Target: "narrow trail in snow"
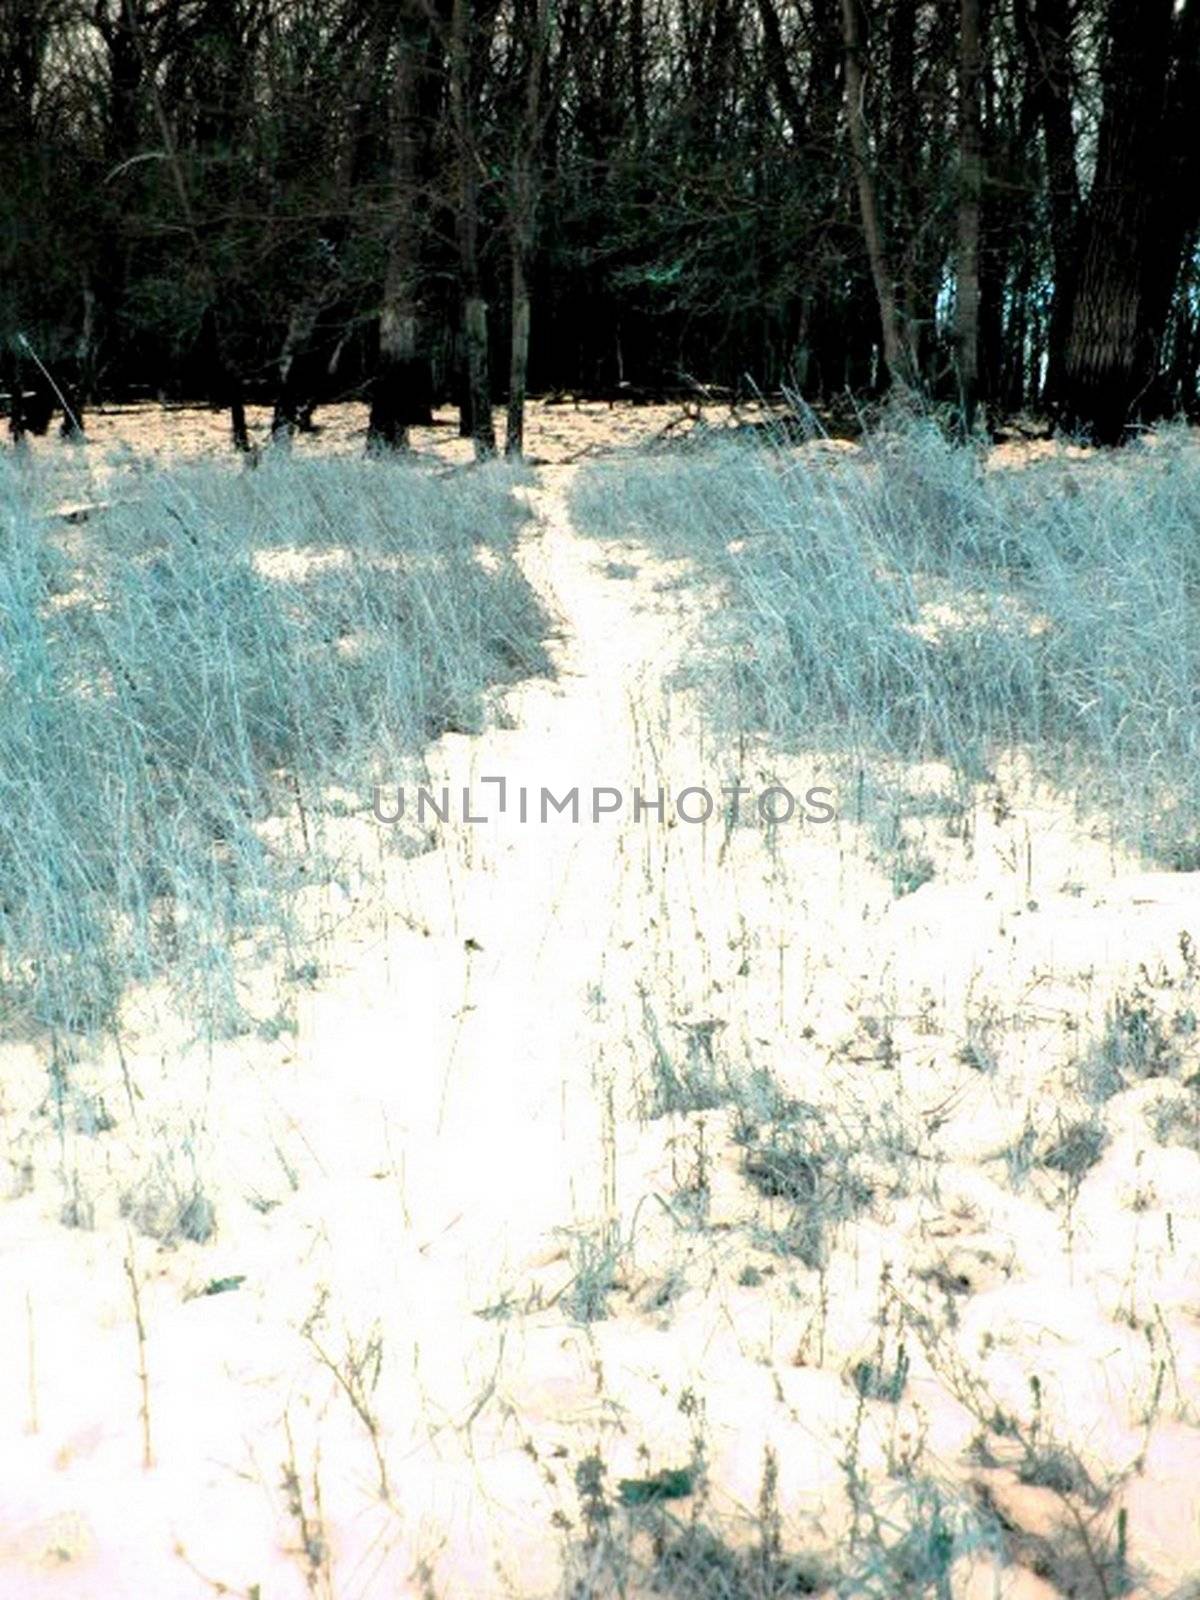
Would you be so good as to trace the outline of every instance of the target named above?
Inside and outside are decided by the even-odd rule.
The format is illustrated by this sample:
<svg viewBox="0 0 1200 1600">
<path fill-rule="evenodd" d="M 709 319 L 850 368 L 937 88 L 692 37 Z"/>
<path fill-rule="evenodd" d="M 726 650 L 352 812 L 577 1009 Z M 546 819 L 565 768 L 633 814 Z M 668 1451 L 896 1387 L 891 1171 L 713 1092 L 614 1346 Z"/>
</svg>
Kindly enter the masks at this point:
<svg viewBox="0 0 1200 1600">
<path fill-rule="evenodd" d="M 434 870 L 431 896 L 419 902 L 419 916 L 446 929 L 448 916 L 461 949 L 462 1005 L 438 1061 L 436 1106 L 425 1106 L 420 1137 L 463 1173 L 459 1196 L 486 1218 L 488 1233 L 511 1222 L 520 1233 L 535 1214 L 561 1222 L 598 1210 L 602 1196 L 586 1193 L 586 1169 L 599 1174 L 599 1060 L 627 1035 L 639 984 L 663 954 L 657 945 L 671 936 L 663 889 L 673 858 L 688 840 L 650 809 L 635 817 L 635 794 L 650 798 L 698 766 L 702 753 L 681 740 L 668 681 L 682 648 L 676 613 L 647 582 L 604 577 L 602 549 L 573 530 L 567 507 L 571 469 L 542 469 L 541 481 L 527 494 L 536 520 L 521 544 L 521 564 L 556 624 L 553 680 L 525 685 L 511 699 L 514 729 L 447 743 L 444 777 L 457 813 L 464 789 L 487 824 L 455 823 L 442 830 L 454 885 L 448 895 Z M 620 811 L 594 820 L 591 807 L 596 788 L 621 795 Z M 577 790 L 580 802 L 559 814 L 544 793 L 560 802 Z M 499 814 L 499 789 L 485 778 L 505 779 L 505 812 Z"/>
<path fill-rule="evenodd" d="M 983 1361 L 998 1402 L 1019 1406 L 1035 1370 L 1067 1441 L 1106 1439 L 1110 1463 L 1144 1450 L 1155 1354 L 1119 1307 L 1139 1271 L 1167 1308 L 1194 1302 L 1194 1171 L 1161 1148 L 1148 1161 L 1134 1110 L 1110 1180 L 1080 1187 L 1068 1219 L 1004 1180 L 997 1151 L 1020 1149 L 1034 1112 L 1050 1127 L 1046 1060 L 1063 1046 L 1055 1018 L 1103 1017 L 1093 973 L 1172 954 L 1195 900 L 1186 875 L 1107 879 L 1105 846 L 1075 831 L 1070 814 L 977 806 L 958 836 L 933 819 L 924 837 L 938 870 L 919 892 L 900 896 L 866 829 L 847 815 L 827 828 L 691 825 L 632 801 L 737 780 L 762 792 L 777 760 L 750 740 L 736 758 L 715 744 L 674 670 L 711 631 L 712 596 L 635 543 L 586 539 L 570 522 L 571 467 L 539 469 L 517 558 L 554 620 L 554 676 L 515 686 L 482 736 L 446 735 L 428 754 L 428 785 L 452 799 L 433 850 L 389 853 L 373 819 L 345 818 L 347 858 L 379 859 L 379 886 L 314 889 L 321 976 L 297 1000 L 294 1032 L 222 1040 L 203 1053 L 148 1028 L 92 1087 L 120 1107 L 124 1074 L 145 1098 L 89 1148 L 110 1209 L 94 1230 L 61 1227 L 51 1184 L 17 1186 L 0 1212 L 0 1350 L 0 1600 L 198 1600 L 209 1594 L 546 1600 L 589 1591 L 563 1579 L 583 1540 L 577 1471 L 600 1458 L 609 1484 L 689 1462 L 702 1429 L 710 1517 L 737 1538 L 753 1525 L 771 1449 L 785 1542 L 834 1549 L 847 1526 L 846 1460 L 893 1488 L 895 1450 L 969 1477 L 977 1422 L 915 1348 L 905 1402 L 864 1404 L 850 1374 L 879 1359 L 885 1282 L 923 1306 L 953 1360 Z M 846 1159 L 870 1201 L 812 1266 L 788 1194 L 751 1183 L 736 1119 L 757 1114 L 763 1095 L 776 1095 L 822 1142 L 806 1172 Z M 219 1222 L 214 1240 L 163 1247 L 128 1227 L 117 1199 L 160 1183 L 201 1183 Z M 1132 1486 L 1131 1528 L 1171 1550 L 1200 1478 L 1184 1451 Z M 963 1027 L 1001 1001 L 1015 1016 L 1033 995 L 1043 1018 L 1006 1037 L 1003 1071 L 963 1061 Z M 50 1181 L 71 1171 L 36 1109 L 23 1125 L 4 1106 L 11 1158 L 32 1150 Z M 707 1064 L 727 1091 L 708 1100 L 669 1091 Z M 828 775 L 780 754 L 793 793 Z M 579 795 L 580 815 L 541 813 L 541 792 Z M 593 788 L 621 795 L 617 813 L 591 820 Z M 948 1311 L 934 1297 L 961 1273 L 972 1285 Z M 143 1404 L 152 1425 L 154 1468 L 143 1470 Z M 125 1261 L 140 1286 L 138 1340 Z M 1152 1165 L 1160 1213 L 1142 1206 Z M 1196 1361 L 1177 1320 L 1181 1364 Z"/>
<path fill-rule="evenodd" d="M 523 683 L 507 697 L 506 727 L 441 740 L 429 760 L 431 791 L 449 790 L 453 819 L 439 826 L 438 848 L 389 873 L 390 934 L 349 960 L 341 981 L 316 993 L 302 1027 L 312 1061 L 345 1063 L 335 1078 L 308 1079 L 298 1114 L 323 1181 L 305 1184 L 296 1201 L 321 1221 L 321 1280 L 340 1315 L 365 1326 L 384 1304 L 399 1312 L 389 1326 L 389 1361 L 407 1380 L 390 1398 L 398 1501 L 420 1507 L 451 1542 L 445 1567 L 482 1600 L 498 1559 L 541 1594 L 560 1556 L 549 1530 L 545 1483 L 522 1451 L 522 1430 L 538 1418 L 556 1430 L 600 1405 L 581 1340 L 560 1304 L 580 1270 L 577 1237 L 614 1239 L 648 1194 L 636 1110 L 657 1030 L 673 1054 L 686 1046 L 682 1019 L 705 1017 L 705 997 L 745 959 L 728 939 L 736 925 L 736 873 L 716 866 L 721 827 L 673 824 L 670 799 L 682 786 L 724 781 L 685 702 L 670 685 L 697 599 L 659 581 L 673 570 L 636 551 L 636 578 L 607 577 L 608 547 L 578 534 L 568 512 L 572 468 L 546 468 L 526 491 L 533 516 L 517 557 L 554 622 L 553 678 Z M 382 1209 L 364 1173 L 391 1173 L 398 1206 Z M 619 793 L 620 811 L 592 820 L 593 789 Z M 578 789 L 579 816 L 540 806 L 543 790 L 561 799 Z M 494 1322 L 479 1311 L 509 1302 L 533 1314 Z M 635 812 L 635 793 L 651 800 L 668 795 L 665 809 Z M 487 823 L 463 822 L 463 791 Z"/>
</svg>

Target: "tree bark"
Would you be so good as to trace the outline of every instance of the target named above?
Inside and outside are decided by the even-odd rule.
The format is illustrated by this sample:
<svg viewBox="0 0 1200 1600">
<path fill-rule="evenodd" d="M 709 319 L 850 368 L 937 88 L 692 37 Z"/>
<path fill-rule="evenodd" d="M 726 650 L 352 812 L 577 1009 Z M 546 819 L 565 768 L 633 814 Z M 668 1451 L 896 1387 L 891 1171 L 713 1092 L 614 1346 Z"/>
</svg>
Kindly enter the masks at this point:
<svg viewBox="0 0 1200 1600">
<path fill-rule="evenodd" d="M 1155 246 L 1142 252 L 1145 335 L 1154 357 L 1154 373 L 1139 410 L 1150 419 L 1170 410 L 1175 403 L 1162 370 L 1162 354 L 1173 302 L 1177 300 L 1181 275 L 1200 229 L 1200 144 L 1195 131 L 1196 108 L 1200 101 L 1200 0 L 1191 0 L 1176 9 L 1173 23 L 1172 66 L 1168 87 L 1165 129 L 1154 194 L 1154 213 L 1150 236 Z"/>
<path fill-rule="evenodd" d="M 129 199 L 125 170 L 141 147 L 139 117 L 147 65 L 155 62 L 155 52 L 138 29 L 136 16 L 122 0 L 95 0 L 91 19 L 103 40 L 108 82 L 103 115 L 104 201 L 100 212 L 95 279 L 97 314 L 91 345 L 84 358 L 82 384 L 88 402 L 94 400 L 115 358 L 118 368 L 123 354 L 122 321 L 129 277 L 130 253 L 124 215 Z"/>
<path fill-rule="evenodd" d="M 1170 247 L 1164 235 L 1168 221 L 1154 202 L 1164 150 L 1173 0 L 1112 0 L 1107 48 L 1106 83 L 1094 178 L 1086 209 L 1062 379 L 1063 416 L 1068 426 L 1091 435 L 1099 444 L 1120 444 L 1139 400 L 1154 376 L 1157 356 L 1145 264 L 1150 256 Z"/>
<path fill-rule="evenodd" d="M 527 385 L 531 316 L 529 270 L 535 233 L 538 198 L 538 150 L 540 142 L 540 104 L 550 0 L 533 0 L 526 14 L 531 35 L 527 45 L 526 77 L 522 122 L 517 130 L 510 191 L 511 309 L 509 384 L 505 445 L 506 456 L 521 456 L 524 445 L 524 417 Z"/>
<path fill-rule="evenodd" d="M 799 146 L 804 142 L 807 124 L 807 119 L 790 70 L 778 15 L 773 0 L 757 0 L 762 31 L 765 62 L 779 104 L 791 128 L 794 145 Z"/>
<path fill-rule="evenodd" d="M 959 186 L 954 334 L 959 390 L 960 428 L 964 439 L 972 435 L 979 401 L 980 285 L 980 222 L 983 179 L 983 139 L 981 97 L 983 58 L 980 0 L 961 0 L 959 70 Z"/>
<path fill-rule="evenodd" d="M 432 422 L 429 368 L 421 349 L 419 158 L 421 141 L 419 122 L 419 81 L 427 66 L 430 43 L 428 31 L 410 0 L 404 0 L 398 11 L 399 31 L 392 97 L 392 218 L 380 316 L 378 366 L 373 383 L 368 430 L 368 448 L 373 451 L 409 449 L 409 428 Z"/>
<path fill-rule="evenodd" d="M 451 116 L 457 148 L 457 207 L 456 226 L 462 299 L 462 327 L 471 431 L 477 460 L 495 455 L 496 445 L 490 392 L 487 303 L 483 293 L 479 256 L 478 152 L 472 103 L 472 69 L 475 40 L 474 0 L 453 0 L 450 33 L 450 94 Z"/>
<path fill-rule="evenodd" d="M 1048 368 L 1044 386 L 1044 400 L 1053 406 L 1062 392 L 1063 366 L 1072 310 L 1081 204 L 1072 109 L 1073 70 L 1069 0 L 1033 0 L 1031 14 L 1028 0 L 1018 0 L 1016 11 L 1017 28 L 1025 48 L 1028 72 L 1040 122 L 1045 158 L 1053 274 L 1053 298 L 1051 307 Z"/>
<path fill-rule="evenodd" d="M 646 38 L 644 0 L 631 0 L 630 25 L 630 67 L 636 155 L 640 159 L 645 153 L 648 131 L 647 105 Z"/>
<path fill-rule="evenodd" d="M 886 247 L 871 156 L 865 114 L 861 40 L 857 0 L 842 0 L 847 113 L 861 218 L 881 327 L 884 358 L 892 385 L 902 390 L 911 388 L 915 377 L 910 351 L 902 331 L 895 290 L 895 281 Z"/>
<path fill-rule="evenodd" d="M 524 425 L 531 318 L 531 309 L 525 251 L 521 245 L 514 244 L 511 266 L 511 334 L 509 388 L 505 443 L 505 454 L 510 457 L 521 457 L 524 449 Z"/>
</svg>

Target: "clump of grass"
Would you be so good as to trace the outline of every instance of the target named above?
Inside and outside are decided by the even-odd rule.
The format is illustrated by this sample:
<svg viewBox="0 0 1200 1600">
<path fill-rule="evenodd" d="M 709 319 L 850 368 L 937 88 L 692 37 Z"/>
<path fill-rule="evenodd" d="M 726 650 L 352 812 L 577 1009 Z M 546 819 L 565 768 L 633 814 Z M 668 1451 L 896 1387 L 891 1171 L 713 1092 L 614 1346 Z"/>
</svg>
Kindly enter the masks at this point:
<svg viewBox="0 0 1200 1600">
<path fill-rule="evenodd" d="M 1182 432 L 1165 431 L 1154 447 L 1070 470 L 1054 459 L 1017 469 L 982 471 L 974 452 L 954 448 L 930 420 L 916 420 L 878 429 L 851 460 L 715 441 L 695 454 L 594 468 L 576 485 L 574 507 L 579 523 L 600 535 L 644 538 L 673 556 L 691 557 L 696 574 L 721 589 L 722 606 L 707 623 L 715 716 L 735 736 L 758 731 L 787 746 L 806 745 L 850 767 L 934 759 L 947 764 L 959 790 L 985 776 L 1001 753 L 1018 750 L 1089 808 L 1107 809 L 1118 836 L 1183 869 L 1195 864 L 1200 825 L 1200 706 L 1193 692 L 1200 666 L 1200 454 Z"/>
<path fill-rule="evenodd" d="M 1043 1168 L 1063 1174 L 1076 1183 L 1099 1162 L 1108 1143 L 1108 1132 L 1096 1117 L 1086 1117 L 1066 1122 L 1061 1121 L 1039 1157 L 1039 1163 Z"/>
<path fill-rule="evenodd" d="M 112 1028 L 129 985 L 162 977 L 202 1032 L 244 1027 L 239 966 L 280 956 L 300 971 L 298 896 L 346 867 L 329 825 L 351 792 L 365 811 L 375 783 L 400 780 L 440 732 L 483 725 L 486 687 L 545 669 L 543 614 L 512 559 L 521 514 L 504 469 L 437 483 L 416 470 L 399 478 L 362 463 L 292 461 L 241 474 L 217 467 L 147 472 L 49 559 L 37 474 L 0 471 L 0 999 L 17 1025 L 81 1032 Z"/>
<path fill-rule="evenodd" d="M 142 1234 L 168 1246 L 184 1242 L 206 1244 L 216 1236 L 218 1221 L 216 1208 L 203 1183 L 194 1152 L 189 1145 L 179 1154 L 172 1145 L 163 1145 L 167 1153 L 156 1156 L 151 1167 L 138 1183 L 126 1189 L 120 1197 L 120 1212 Z"/>
<path fill-rule="evenodd" d="M 1181 1059 L 1178 1040 L 1157 1008 L 1153 998 L 1143 986 L 1137 985 L 1128 993 L 1118 993 L 1109 1009 L 1103 1033 L 1078 1064 L 1077 1075 L 1082 1092 L 1094 1103 L 1103 1102 L 1140 1080 L 1173 1076 L 1179 1068 Z"/>
<path fill-rule="evenodd" d="M 561 1299 L 564 1310 L 576 1322 L 585 1325 L 608 1318 L 610 1297 L 619 1285 L 623 1246 L 616 1224 L 607 1223 L 598 1227 L 581 1229 L 573 1234 L 572 1264 L 574 1269 L 573 1276 Z"/>
<path fill-rule="evenodd" d="M 601 1596 L 631 1592 L 655 1594 L 670 1600 L 783 1600 L 827 1591 L 831 1574 L 818 1562 L 785 1549 L 778 1488 L 778 1464 L 772 1449 L 765 1450 L 758 1505 L 751 1516 L 718 1528 L 708 1511 L 702 1447 L 698 1445 L 693 1461 L 683 1468 L 665 1470 L 619 1484 L 616 1500 L 608 1493 L 606 1465 L 597 1451 L 582 1459 L 576 1467 L 575 1481 L 581 1527 L 576 1549 L 571 1552 L 575 1579 L 566 1587 L 571 1600 L 600 1600 Z M 675 1502 L 690 1496 L 690 1512 L 675 1509 Z"/>
<path fill-rule="evenodd" d="M 1002 1019 L 1000 1011 L 994 1001 L 986 1000 L 970 1008 L 966 1020 L 965 1036 L 957 1057 L 961 1064 L 986 1075 L 994 1074 L 998 1066 L 1000 1040 L 1002 1036 Z"/>
<path fill-rule="evenodd" d="M 785 1550 L 778 1487 L 778 1462 L 770 1447 L 765 1452 L 758 1504 L 747 1539 L 737 1541 L 724 1535 L 697 1514 L 686 1525 L 661 1514 L 652 1526 L 653 1558 L 648 1562 L 650 1590 L 676 1600 L 781 1600 L 820 1593 L 829 1586 L 829 1574 L 818 1561 Z"/>
<path fill-rule="evenodd" d="M 931 859 L 908 841 L 904 841 L 892 865 L 892 892 L 898 899 L 914 892 L 935 878 L 935 868 Z"/>
<path fill-rule="evenodd" d="M 773 1084 L 758 1081 L 739 1104 L 734 1136 L 742 1147 L 742 1170 L 748 1181 L 766 1199 L 785 1202 L 784 1220 L 759 1229 L 763 1242 L 780 1254 L 796 1257 L 810 1268 L 820 1268 L 827 1259 L 831 1232 L 869 1205 L 874 1191 L 857 1169 L 854 1148 L 827 1124 L 825 1117 L 813 1107 L 787 1100 Z"/>
<path fill-rule="evenodd" d="M 877 1313 L 875 1346 L 869 1357 L 862 1357 L 851 1364 L 847 1376 L 861 1399 L 882 1401 L 894 1405 L 898 1404 L 907 1387 L 911 1362 L 904 1336 L 905 1314 L 903 1306 L 893 1291 L 890 1266 L 885 1266 L 881 1274 L 879 1302 Z"/>
<path fill-rule="evenodd" d="M 1162 1097 L 1145 1108 L 1146 1121 L 1156 1142 L 1161 1145 L 1177 1144 L 1200 1152 L 1200 1096 L 1193 1088 L 1183 1097 Z"/>
<path fill-rule="evenodd" d="M 898 1346 L 894 1363 L 886 1366 L 869 1360 L 862 1360 L 854 1364 L 850 1373 L 851 1380 L 857 1393 L 864 1399 L 880 1400 L 893 1405 L 898 1403 L 907 1387 L 909 1371 L 909 1357 L 902 1343 Z"/>
<path fill-rule="evenodd" d="M 650 1070 L 647 1081 L 639 1087 L 640 1114 L 647 1119 L 710 1110 L 726 1102 L 731 1094 L 728 1076 L 718 1058 L 715 1039 L 723 1024 L 713 1019 L 676 1024 L 675 1032 L 683 1034 L 683 1049 L 671 1048 L 665 1039 L 647 991 L 643 990 L 641 996 L 644 1029 L 650 1048 Z"/>
<path fill-rule="evenodd" d="M 917 1475 L 873 1493 L 857 1478 L 851 1486 L 857 1516 L 836 1594 L 850 1600 L 892 1600 L 898 1596 L 948 1600 L 952 1592 L 951 1570 L 961 1558 L 983 1553 L 997 1554 L 1003 1545 L 998 1525 L 978 1505 L 927 1476 Z"/>
<path fill-rule="evenodd" d="M 1016 1561 L 1051 1581 L 1059 1592 L 1086 1600 L 1112 1600 L 1133 1590 L 1136 1576 L 1129 1558 L 1127 1517 L 1122 1507 L 1111 1513 L 1116 1477 L 1097 1483 L 1075 1449 L 1055 1436 L 1047 1425 L 1042 1381 L 1036 1373 L 1030 1376 L 1031 1415 L 1027 1421 L 999 1406 L 931 1319 L 917 1318 L 914 1324 L 931 1364 L 955 1398 L 977 1420 L 980 1429 L 970 1453 L 979 1465 L 991 1469 L 1008 1466 L 1022 1484 L 1046 1490 L 1058 1499 L 1060 1512 L 1048 1529 L 1026 1530 L 999 1506 L 987 1482 L 975 1483 L 973 1515 L 995 1557 L 1008 1561 Z"/>
<path fill-rule="evenodd" d="M 1009 1186 L 1019 1192 L 1035 1168 L 1060 1174 L 1067 1179 L 1072 1192 L 1076 1191 L 1086 1174 L 1100 1161 L 1109 1142 L 1108 1131 L 1099 1117 L 1089 1114 L 1069 1119 L 1059 1115 L 1050 1129 L 1039 1129 L 1028 1113 L 1021 1133 L 998 1152 L 996 1158 L 1003 1161 Z"/>
</svg>

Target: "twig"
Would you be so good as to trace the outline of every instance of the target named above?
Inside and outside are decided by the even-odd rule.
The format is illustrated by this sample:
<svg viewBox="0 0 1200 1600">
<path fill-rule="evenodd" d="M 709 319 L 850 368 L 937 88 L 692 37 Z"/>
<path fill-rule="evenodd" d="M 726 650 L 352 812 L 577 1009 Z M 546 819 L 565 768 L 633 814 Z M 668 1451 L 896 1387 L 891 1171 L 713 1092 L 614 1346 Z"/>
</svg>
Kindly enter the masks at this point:
<svg viewBox="0 0 1200 1600">
<path fill-rule="evenodd" d="M 148 1372 L 146 1358 L 146 1338 L 139 1285 L 134 1267 L 132 1237 L 127 1235 L 128 1253 L 124 1260 L 124 1268 L 130 1287 L 137 1335 L 139 1358 L 138 1375 L 141 1395 L 140 1416 L 142 1431 L 142 1464 L 144 1470 L 152 1469 L 154 1462 L 151 1434 Z"/>
<path fill-rule="evenodd" d="M 51 374 L 41 360 L 24 334 L 19 332 L 16 337 L 35 363 L 53 389 L 66 416 L 77 433 L 82 434 L 84 428 Z"/>
<path fill-rule="evenodd" d="M 371 1443 L 378 1473 L 380 1499 L 387 1503 L 391 1500 L 390 1486 L 378 1419 L 373 1412 L 363 1380 L 364 1370 L 373 1362 L 375 1371 L 372 1386 L 377 1382 L 382 1359 L 382 1347 L 378 1336 L 374 1334 L 361 1354 L 349 1338 L 344 1365 L 340 1365 L 327 1353 L 310 1327 L 305 1331 L 308 1342 L 322 1365 L 332 1374 L 367 1433 Z"/>
<path fill-rule="evenodd" d="M 37 1434 L 39 1430 L 39 1423 L 35 1331 L 31 1296 L 27 1290 L 26 1298 L 28 1375 L 28 1399 L 29 1407 L 27 1430 L 30 1434 Z"/>
</svg>

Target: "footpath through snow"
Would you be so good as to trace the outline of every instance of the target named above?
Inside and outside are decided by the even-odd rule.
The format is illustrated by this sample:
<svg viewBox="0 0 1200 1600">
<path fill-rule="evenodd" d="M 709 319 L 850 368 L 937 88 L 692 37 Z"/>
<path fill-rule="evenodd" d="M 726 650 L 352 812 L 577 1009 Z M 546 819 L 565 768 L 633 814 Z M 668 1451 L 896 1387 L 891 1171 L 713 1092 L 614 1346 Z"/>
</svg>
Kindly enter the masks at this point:
<svg viewBox="0 0 1200 1600">
<path fill-rule="evenodd" d="M 644 551 L 582 539 L 567 514 L 572 467 L 540 469 L 519 557 L 556 623 L 555 679 L 520 684 L 482 737 L 445 736 L 430 755 L 430 786 L 453 800 L 435 850 L 387 860 L 385 894 L 332 907 L 320 979 L 302 996 L 294 1038 L 234 1040 L 201 1057 L 150 1037 L 107 1065 L 106 1101 L 118 1107 L 127 1073 L 141 1099 L 101 1146 L 114 1191 L 150 1159 L 175 1184 L 195 1175 L 216 1207 L 216 1240 L 163 1250 L 118 1223 L 69 1231 L 28 1185 L 0 1209 L 0 1600 L 368 1599 L 373 1596 L 556 1597 L 581 1531 L 577 1470 L 596 1454 L 615 1483 L 687 1464 L 702 1439 L 716 1519 L 754 1515 L 767 1445 L 775 1451 L 785 1544 L 836 1547 L 847 1526 L 845 1460 L 901 1496 L 914 1471 L 962 1477 L 981 1421 L 945 1373 L 977 1369 L 994 1400 L 1026 1412 L 1036 1372 L 1041 1423 L 1108 1471 L 1143 1452 L 1151 1466 L 1124 1491 L 1130 1526 L 1164 1581 L 1185 1573 L 1200 1491 L 1196 1431 L 1168 1407 L 1150 1443 L 1144 1421 L 1155 1390 L 1155 1347 L 1122 1311 L 1127 1295 L 1150 1297 L 1166 1318 L 1189 1301 L 1200 1218 L 1190 1151 L 1152 1149 L 1132 1111 L 1064 1216 L 1049 1192 L 1007 1183 L 1001 1154 L 1058 1113 L 1048 1068 L 1133 962 L 1171 956 L 1188 915 L 1187 879 L 1131 873 L 1059 814 L 978 809 L 963 840 L 927 834 L 936 878 L 902 899 L 850 820 L 769 828 L 678 821 L 673 797 L 737 780 L 757 796 L 775 776 L 752 746 L 735 773 L 675 681 L 710 600 Z M 727 1105 L 696 1113 L 697 1086 L 776 1081 L 855 1174 L 862 1209 L 829 1252 L 795 1235 L 795 1198 L 749 1182 Z M 970 1018 L 1018 1015 L 998 1070 L 977 1070 L 962 1054 Z M 1011 1473 L 987 1486 L 1020 1525 L 1049 1513 Z M 903 1365 L 902 1398 L 863 1403 L 847 1373 L 882 1370 Z M 1177 1370 L 1200 1370 L 1191 1324 L 1174 1320 Z M 592 821 L 594 789 L 621 794 L 621 810 Z M 579 790 L 580 820 L 540 805 Z M 792 763 L 794 794 L 829 776 Z M 932 1354 L 901 1304 L 939 1330 Z M 978 1590 L 992 1594 L 990 1556 L 980 1546 Z M 1048 1592 L 1008 1573 L 1006 1596 Z M 489 822 L 462 821 L 463 789 Z M 663 817 L 633 800 L 671 796 Z M 812 1165 L 814 1190 L 842 1168 Z"/>
</svg>

